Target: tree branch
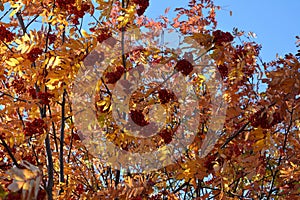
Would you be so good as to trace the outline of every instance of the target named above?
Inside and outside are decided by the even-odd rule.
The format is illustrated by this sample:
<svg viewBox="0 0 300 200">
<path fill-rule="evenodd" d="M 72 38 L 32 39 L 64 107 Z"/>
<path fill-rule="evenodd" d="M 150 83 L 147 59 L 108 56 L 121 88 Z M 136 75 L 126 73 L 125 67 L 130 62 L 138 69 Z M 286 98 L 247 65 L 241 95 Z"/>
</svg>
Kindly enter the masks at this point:
<svg viewBox="0 0 300 200">
<path fill-rule="evenodd" d="M 65 182 L 64 177 L 64 158 L 63 160 L 64 151 L 63 153 L 64 147 L 64 137 L 65 131 L 64 133 L 65 125 L 65 113 L 66 95 L 66 90 L 64 90 L 62 100 L 61 118 L 61 122 L 60 139 L 60 151 L 59 155 L 60 169 L 60 182 Z"/>
<path fill-rule="evenodd" d="M 24 20 L 23 19 L 20 11 L 19 10 L 16 14 L 18 20 L 21 27 L 23 31 L 23 35 L 27 32 L 26 25 L 25 27 Z"/>
<path fill-rule="evenodd" d="M 279 168 L 281 164 L 283 155 L 281 154 L 278 161 L 277 168 L 274 174 L 273 175 L 270 189 L 268 194 L 267 199 L 268 200 L 270 199 L 273 192 L 274 191 L 279 191 L 274 189 L 273 188 L 275 183 L 276 177 L 279 171 Z M 282 149 L 283 154 L 284 153 L 286 148 L 287 142 L 288 134 L 290 131 L 292 125 L 293 119 L 293 111 L 294 111 L 293 109 L 290 113 L 290 122 L 288 127 L 285 132 L 284 141 Z"/>
<path fill-rule="evenodd" d="M 225 146 L 235 138 L 243 131 L 244 131 L 244 130 L 250 122 L 248 121 L 247 123 L 242 126 L 244 127 L 242 127 L 227 139 L 223 145 L 221 147 L 222 149 L 226 147 Z"/>
<path fill-rule="evenodd" d="M 1 143 L 8 153 L 11 158 L 13 162 L 16 167 L 20 168 L 20 166 L 17 161 L 12 152 L 10 148 L 7 144 L 3 138 L 0 139 L 1 141 Z"/>
<path fill-rule="evenodd" d="M 48 196 L 48 200 L 53 200 L 52 189 L 54 184 L 53 177 L 54 177 L 53 170 L 54 169 L 53 166 L 52 154 L 49 135 L 48 132 L 45 140 L 46 150 L 48 166 L 47 168 L 48 176 L 48 184 L 46 189 Z"/>
</svg>

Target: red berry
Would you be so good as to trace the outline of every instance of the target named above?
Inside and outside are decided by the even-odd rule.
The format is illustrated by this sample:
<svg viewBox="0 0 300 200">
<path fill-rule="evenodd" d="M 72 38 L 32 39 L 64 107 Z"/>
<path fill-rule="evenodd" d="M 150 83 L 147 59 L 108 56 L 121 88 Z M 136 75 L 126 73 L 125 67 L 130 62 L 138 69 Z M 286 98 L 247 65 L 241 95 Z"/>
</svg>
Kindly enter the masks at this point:
<svg viewBox="0 0 300 200">
<path fill-rule="evenodd" d="M 24 84 L 24 79 L 20 78 L 21 79 L 16 79 L 12 82 L 11 86 L 13 87 L 17 94 L 21 94 L 26 92 L 26 88 Z"/>
<path fill-rule="evenodd" d="M 190 74 L 193 70 L 193 66 L 190 62 L 185 59 L 181 59 L 183 60 L 179 60 L 176 65 L 175 68 L 176 70 L 180 72 L 184 75 L 186 76 Z"/>
<path fill-rule="evenodd" d="M 224 44 L 222 43 L 227 43 L 233 41 L 234 37 L 228 32 L 224 32 L 220 30 L 217 30 L 213 32 L 214 42 L 216 45 L 221 46 Z"/>
<path fill-rule="evenodd" d="M 145 120 L 145 117 L 142 111 L 140 110 L 131 110 L 130 112 L 130 116 L 133 121 L 134 122 L 138 125 L 143 127 L 144 126 L 148 125 L 149 123 L 149 122 Z"/>
<path fill-rule="evenodd" d="M 165 144 L 169 144 L 172 140 L 172 138 L 173 134 L 174 134 L 172 130 L 166 129 L 164 129 L 158 133 L 159 137 L 160 135 L 164 141 Z"/>
<path fill-rule="evenodd" d="M 37 97 L 39 100 L 40 98 L 40 103 L 42 104 L 49 105 L 50 101 L 50 99 L 54 97 L 54 95 L 47 92 L 38 92 Z"/>
<path fill-rule="evenodd" d="M 10 42 L 12 41 L 15 34 L 14 34 L 9 31 L 2 25 L 0 25 L 0 41 Z"/>
<path fill-rule="evenodd" d="M 134 3 L 138 5 L 137 13 L 139 17 L 140 16 L 143 15 L 145 11 L 149 6 L 149 0 L 133 0 L 133 4 Z"/>
<path fill-rule="evenodd" d="M 84 191 L 84 186 L 82 184 L 78 184 L 76 188 L 76 190 L 78 194 L 82 194 Z"/>
<path fill-rule="evenodd" d="M 112 35 L 111 30 L 110 32 L 108 28 L 102 28 L 101 30 L 100 28 L 100 33 L 97 37 L 97 41 L 100 43 L 101 43 L 106 40 L 110 38 L 111 36 L 112 38 Z"/>
<path fill-rule="evenodd" d="M 115 84 L 122 76 L 125 71 L 125 68 L 123 66 L 120 66 L 116 67 L 116 70 L 112 72 L 107 72 L 105 76 L 106 79 L 106 83 L 109 84 Z"/>
<path fill-rule="evenodd" d="M 40 119 L 35 119 L 31 122 L 26 122 L 25 126 L 24 133 L 26 136 L 39 135 L 43 134 L 45 129 L 47 128 L 47 126 L 44 121 L 45 120 L 38 118 Z"/>
<path fill-rule="evenodd" d="M 33 99 L 37 99 L 37 96 L 36 89 L 35 89 L 32 87 L 31 86 L 28 90 L 28 92 L 32 98 Z"/>
<path fill-rule="evenodd" d="M 228 69 L 226 65 L 219 65 L 218 68 L 220 74 L 223 79 L 227 78 L 228 76 Z"/>
<path fill-rule="evenodd" d="M 158 91 L 158 95 L 161 103 L 163 104 L 167 104 L 166 103 L 170 102 L 170 100 L 174 99 L 174 94 L 165 89 L 162 89 Z"/>
<path fill-rule="evenodd" d="M 48 36 L 49 44 L 53 44 L 55 42 L 56 38 L 57 38 L 55 34 L 51 34 L 51 32 Z"/>
<path fill-rule="evenodd" d="M 39 56 L 40 55 L 43 53 L 43 50 L 39 48 L 34 48 L 28 53 L 27 54 L 27 58 L 32 62 L 34 62 Z"/>
</svg>

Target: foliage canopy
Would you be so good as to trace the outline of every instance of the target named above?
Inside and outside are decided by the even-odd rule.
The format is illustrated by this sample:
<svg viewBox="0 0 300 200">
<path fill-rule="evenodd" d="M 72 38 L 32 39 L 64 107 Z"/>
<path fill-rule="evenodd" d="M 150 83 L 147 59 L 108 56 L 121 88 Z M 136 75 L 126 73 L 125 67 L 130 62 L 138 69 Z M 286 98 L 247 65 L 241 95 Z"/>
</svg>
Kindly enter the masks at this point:
<svg viewBox="0 0 300 200">
<path fill-rule="evenodd" d="M 254 42 L 242 31 L 235 29 L 230 33 L 217 29 L 216 11 L 222 9 L 211 0 L 190 0 L 185 8 L 175 8 L 176 17 L 172 20 L 167 17 L 168 9 L 159 19 L 151 19 L 144 15 L 151 1 L 147 0 L 82 0 L 22 0 L 16 1 L 0 0 L 0 33 L 0 162 L 0 196 L 4 199 L 175 199 L 298 199 L 300 192 L 300 106 L 300 70 L 299 55 L 288 54 L 269 63 L 263 62 L 259 54 L 260 46 Z M 154 171 L 142 173 L 138 173 L 138 169 L 114 169 L 90 152 L 82 142 L 80 129 L 74 121 L 74 82 L 79 71 L 87 64 L 84 60 L 88 56 L 93 56 L 98 60 L 105 60 L 105 56 L 94 51 L 97 45 L 104 43 L 109 39 L 108 45 L 124 47 L 123 36 L 120 41 L 116 35 L 122 36 L 126 31 L 148 29 L 154 34 L 160 31 L 175 31 L 196 42 L 210 59 L 209 63 L 218 70 L 224 89 L 223 97 L 228 106 L 224 126 L 215 145 L 207 148 L 211 151 L 204 157 L 198 156 L 206 136 L 211 112 L 210 95 L 205 89 L 203 78 L 199 77 L 193 79 L 194 87 L 198 88 L 199 102 L 198 110 L 201 116 L 195 138 L 177 162 Z M 125 73 L 135 73 L 143 68 L 144 63 L 162 63 L 169 66 L 184 77 L 190 77 L 195 67 L 188 60 L 194 58 L 187 54 L 181 58 L 168 53 L 166 49 L 157 51 L 142 48 L 111 61 L 110 66 L 102 66 L 103 76 L 99 83 L 95 96 L 95 111 L 99 125 L 110 127 L 106 136 L 125 151 L 150 150 L 134 141 L 122 142 L 127 136 L 121 135 L 112 118 L 111 91 Z M 174 112 L 180 102 L 172 91 L 155 84 L 152 89 L 142 89 L 130 98 L 130 117 L 137 124 L 142 127 L 149 123 L 149 114 L 145 111 L 145 93 L 155 98 L 146 103 L 161 104 L 164 109 Z M 166 145 L 172 141 L 173 131 L 169 129 L 163 129 L 153 139 L 159 145 Z M 175 114 L 168 121 L 180 126 Z M 131 86 L 123 79 L 122 85 L 125 89 Z"/>
</svg>

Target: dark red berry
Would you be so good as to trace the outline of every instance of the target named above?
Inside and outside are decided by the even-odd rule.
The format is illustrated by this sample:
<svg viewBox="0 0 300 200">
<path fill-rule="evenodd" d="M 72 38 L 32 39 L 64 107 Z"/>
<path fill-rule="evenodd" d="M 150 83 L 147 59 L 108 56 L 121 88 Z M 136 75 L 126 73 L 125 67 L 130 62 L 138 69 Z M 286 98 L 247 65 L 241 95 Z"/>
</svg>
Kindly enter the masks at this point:
<svg viewBox="0 0 300 200">
<path fill-rule="evenodd" d="M 39 48 L 34 48 L 28 53 L 27 54 L 27 58 L 32 62 L 34 62 L 39 56 L 40 55 L 43 53 L 43 50 Z"/>
<path fill-rule="evenodd" d="M 174 99 L 174 94 L 165 89 L 162 89 L 158 91 L 158 96 L 160 100 L 160 101 L 162 104 L 166 104 L 166 103 L 170 102 L 170 100 Z"/>
<path fill-rule="evenodd" d="M 13 39 L 15 35 L 16 34 L 14 34 L 9 31 L 2 25 L 0 25 L 0 41 L 9 42 L 11 42 Z"/>
<path fill-rule="evenodd" d="M 138 125 L 143 127 L 144 126 L 148 125 L 149 123 L 149 122 L 145 120 L 145 116 L 141 110 L 131 110 L 130 112 L 130 116 L 133 122 L 134 122 Z"/>
<path fill-rule="evenodd" d="M 134 3 L 138 5 L 137 13 L 139 17 L 140 16 L 143 15 L 145 11 L 149 6 L 149 0 L 133 0 L 133 4 Z"/>
<path fill-rule="evenodd" d="M 44 121 L 44 120 L 39 118 L 38 120 L 37 118 L 35 119 L 31 122 L 27 122 L 25 125 L 24 134 L 27 136 L 31 136 L 35 134 L 38 135 L 43 134 L 45 129 L 47 128 L 47 126 Z"/>
<path fill-rule="evenodd" d="M 229 32 L 224 32 L 220 30 L 217 30 L 213 32 L 213 34 L 214 40 L 213 40 L 216 45 L 220 46 L 224 45 L 222 44 L 225 43 L 232 42 L 234 38 Z"/>
<path fill-rule="evenodd" d="M 175 68 L 176 70 L 180 72 L 184 75 L 186 76 L 190 74 L 193 70 L 193 66 L 190 62 L 185 59 L 181 59 L 183 60 L 179 60 L 176 65 Z"/>
<path fill-rule="evenodd" d="M 173 134 L 174 134 L 172 130 L 166 129 L 164 129 L 158 133 L 159 137 L 160 135 L 164 141 L 165 144 L 169 144 L 172 140 Z"/>
<path fill-rule="evenodd" d="M 122 76 L 125 71 L 125 68 L 123 66 L 119 66 L 115 68 L 117 69 L 116 70 L 112 72 L 107 72 L 105 76 L 105 77 L 107 81 L 105 82 L 108 84 L 115 84 Z"/>
</svg>

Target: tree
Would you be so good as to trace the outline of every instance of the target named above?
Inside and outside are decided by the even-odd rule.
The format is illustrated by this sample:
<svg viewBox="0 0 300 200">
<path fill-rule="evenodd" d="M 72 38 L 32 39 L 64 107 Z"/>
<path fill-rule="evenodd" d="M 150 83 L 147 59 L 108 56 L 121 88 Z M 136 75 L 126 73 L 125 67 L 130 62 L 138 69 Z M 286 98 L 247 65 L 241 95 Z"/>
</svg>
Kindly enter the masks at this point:
<svg viewBox="0 0 300 200">
<path fill-rule="evenodd" d="M 194 199 L 295 199 L 299 197 L 300 173 L 299 95 L 300 91 L 299 54 L 288 54 L 269 63 L 264 63 L 259 54 L 261 47 L 236 28 L 230 33 L 217 29 L 216 11 L 222 9 L 211 0 L 190 0 L 185 8 L 175 8 L 176 16 L 173 20 L 163 16 L 155 20 L 143 15 L 149 4 L 149 0 L 117 1 L 91 0 L 81 1 L 69 0 L 13 1 L 1 0 L 0 5 L 1 12 L 0 33 L 0 79 L 0 134 L 1 143 L 0 152 L 1 180 L 0 197 L 5 199 Z M 107 139 L 123 152 L 147 152 L 165 146 L 176 140 L 175 133 L 186 122 L 197 127 L 192 131 L 195 135 L 184 151 L 174 161 L 155 170 L 141 172 L 139 166 L 134 165 L 129 168 L 114 168 L 91 150 L 93 144 L 96 152 L 107 153 L 98 150 L 105 147 L 95 144 L 97 136 L 93 131 L 95 123 L 90 121 L 90 116 L 82 117 L 80 121 L 74 121 L 87 101 L 95 103 L 89 108 Z M 175 54 L 173 49 L 168 47 L 155 48 L 144 46 L 149 41 L 159 44 L 160 33 L 180 33 L 184 38 L 183 42 L 186 46 Z M 219 107 L 226 115 L 217 135 L 209 140 L 211 127 L 219 119 L 213 117 L 215 103 L 212 91 L 222 91 L 221 98 L 226 107 Z M 181 81 L 186 81 L 192 86 L 197 101 L 182 102 L 175 90 L 165 87 L 163 83 L 177 78 L 173 85 L 184 87 Z M 151 77 L 164 77 L 161 83 L 151 82 L 134 90 L 129 88 L 136 78 L 143 75 L 146 65 L 160 69 L 147 73 Z M 128 102 L 129 109 L 117 118 L 113 115 L 114 105 L 113 97 L 115 91 L 129 91 L 122 94 Z M 136 131 L 134 124 L 141 130 L 151 123 L 151 119 L 167 126 L 162 129 L 149 129 L 145 137 L 152 140 L 141 139 L 128 133 Z M 195 63 L 199 61 L 210 69 L 216 69 L 209 78 L 220 81 L 222 89 L 209 87 L 206 72 L 195 71 L 200 68 Z M 180 117 L 180 113 L 198 114 L 201 118 L 193 121 L 188 118 Z M 132 122 L 126 130 L 120 129 L 118 124 L 129 118 Z M 166 119 L 152 113 L 151 106 L 158 113 L 168 112 Z M 102 73 L 96 81 L 91 79 L 94 70 Z M 130 42 L 140 44 L 139 48 L 129 51 Z M 132 31 L 137 39 L 128 41 L 127 34 Z M 87 125 L 89 134 L 84 133 L 80 124 Z M 182 104 L 196 103 L 184 110 Z M 96 83 L 96 90 L 90 90 L 91 82 Z M 83 142 L 86 137 L 93 138 L 88 144 Z M 97 66 L 85 72 L 86 66 Z M 82 84 L 79 92 L 77 86 L 78 81 Z M 117 162 L 123 162 L 121 156 Z"/>
</svg>

